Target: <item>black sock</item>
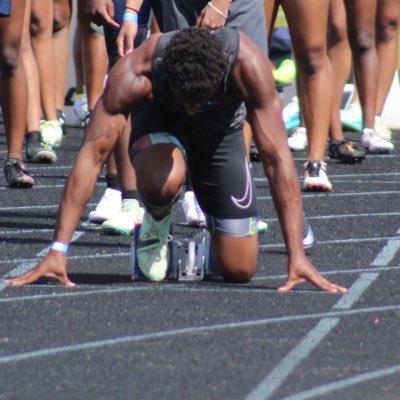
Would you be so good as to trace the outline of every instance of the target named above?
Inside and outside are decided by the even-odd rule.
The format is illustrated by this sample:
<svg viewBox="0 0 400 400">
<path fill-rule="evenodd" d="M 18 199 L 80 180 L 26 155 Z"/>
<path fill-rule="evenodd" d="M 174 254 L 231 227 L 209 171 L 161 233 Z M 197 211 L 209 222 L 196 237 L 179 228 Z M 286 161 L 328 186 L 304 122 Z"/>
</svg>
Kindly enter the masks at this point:
<svg viewBox="0 0 400 400">
<path fill-rule="evenodd" d="M 27 132 L 26 137 L 26 141 L 29 142 L 41 142 L 40 131 L 29 131 L 31 132 Z"/>
<path fill-rule="evenodd" d="M 123 191 L 122 192 L 122 198 L 123 200 L 128 199 L 134 199 L 138 200 L 139 199 L 138 195 L 138 191 L 136 190 L 125 190 Z"/>
<path fill-rule="evenodd" d="M 119 179 L 119 176 L 116 174 L 112 174 L 108 175 L 108 173 L 105 177 L 106 181 L 107 188 L 108 188 L 121 191 Z"/>
</svg>

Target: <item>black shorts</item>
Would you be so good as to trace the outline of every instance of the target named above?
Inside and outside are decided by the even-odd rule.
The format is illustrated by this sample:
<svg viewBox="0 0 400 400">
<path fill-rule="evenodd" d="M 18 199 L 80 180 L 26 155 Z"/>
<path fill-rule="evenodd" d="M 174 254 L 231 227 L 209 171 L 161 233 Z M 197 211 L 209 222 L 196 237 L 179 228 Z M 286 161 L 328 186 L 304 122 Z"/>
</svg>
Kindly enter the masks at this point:
<svg viewBox="0 0 400 400">
<path fill-rule="evenodd" d="M 255 186 L 252 177 L 251 168 L 244 142 L 243 132 L 240 130 L 221 133 L 184 131 L 180 133 L 161 129 L 142 136 L 133 136 L 130 152 L 132 158 L 143 148 L 160 143 L 170 143 L 180 148 L 186 158 L 190 177 L 196 196 L 203 211 L 210 216 L 221 219 L 238 219 L 254 217 L 257 215 Z"/>
</svg>

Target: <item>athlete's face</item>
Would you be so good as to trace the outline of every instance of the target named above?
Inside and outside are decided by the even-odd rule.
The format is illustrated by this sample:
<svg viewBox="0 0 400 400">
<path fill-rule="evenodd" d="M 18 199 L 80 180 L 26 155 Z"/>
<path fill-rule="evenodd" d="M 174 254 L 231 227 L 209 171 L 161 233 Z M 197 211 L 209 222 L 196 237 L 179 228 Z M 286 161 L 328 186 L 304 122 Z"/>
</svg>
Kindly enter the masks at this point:
<svg viewBox="0 0 400 400">
<path fill-rule="evenodd" d="M 193 115 L 197 112 L 201 110 L 202 106 L 207 103 L 207 100 L 197 100 L 193 98 L 190 98 L 185 94 L 178 88 L 171 84 L 170 85 L 171 91 L 174 96 L 183 107 L 185 111 L 188 115 Z"/>
</svg>

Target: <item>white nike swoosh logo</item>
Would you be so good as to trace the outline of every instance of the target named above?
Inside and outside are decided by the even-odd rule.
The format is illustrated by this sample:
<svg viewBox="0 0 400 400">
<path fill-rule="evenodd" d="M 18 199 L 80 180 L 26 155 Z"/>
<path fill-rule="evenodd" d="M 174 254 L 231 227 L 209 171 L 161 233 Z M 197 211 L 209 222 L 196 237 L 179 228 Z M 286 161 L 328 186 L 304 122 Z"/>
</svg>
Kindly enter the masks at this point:
<svg viewBox="0 0 400 400">
<path fill-rule="evenodd" d="M 236 206 L 241 209 L 245 209 L 249 207 L 251 205 L 253 197 L 252 189 L 252 185 L 250 172 L 247 160 L 245 160 L 246 180 L 246 185 L 245 192 L 242 198 L 237 198 L 231 195 L 231 199 Z"/>
</svg>

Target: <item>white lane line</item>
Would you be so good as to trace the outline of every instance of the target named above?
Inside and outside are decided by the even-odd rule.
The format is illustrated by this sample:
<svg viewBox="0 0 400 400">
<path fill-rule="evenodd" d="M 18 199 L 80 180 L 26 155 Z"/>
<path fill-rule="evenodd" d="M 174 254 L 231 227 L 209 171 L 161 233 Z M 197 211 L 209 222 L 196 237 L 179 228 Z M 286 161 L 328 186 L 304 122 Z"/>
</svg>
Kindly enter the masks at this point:
<svg viewBox="0 0 400 400">
<path fill-rule="evenodd" d="M 325 338 L 336 326 L 340 320 L 339 318 L 323 318 L 304 338 L 301 342 L 292 349 L 273 369 L 254 389 L 246 398 L 246 400 L 267 400 L 281 385 L 293 371 Z M 377 277 L 378 273 L 372 274 L 362 274 L 350 288 L 331 309 L 349 309 L 362 295 Z"/>
<path fill-rule="evenodd" d="M 351 178 L 356 177 L 354 178 L 371 177 L 381 177 L 390 176 L 388 177 L 396 176 L 400 176 L 400 172 L 395 172 L 369 173 L 365 173 L 359 172 L 361 173 L 353 174 L 344 174 L 330 175 L 332 174 L 328 175 L 333 178 L 341 178 L 346 177 Z M 266 177 L 265 176 L 263 177 L 255 177 L 254 180 L 256 182 L 266 182 L 268 181 Z"/>
<path fill-rule="evenodd" d="M 374 196 L 399 195 L 400 191 L 396 191 L 390 190 L 392 191 L 374 191 L 368 192 L 362 191 L 364 192 L 340 193 L 320 193 L 306 194 L 302 194 L 302 199 L 305 200 L 310 198 L 312 199 L 329 197 L 331 199 L 341 197 L 351 197 Z M 272 196 L 258 196 L 256 201 L 272 200 Z"/>
<path fill-rule="evenodd" d="M 400 248 L 400 241 L 399 239 L 393 240 L 393 239 L 388 241 L 388 242 L 375 259 L 371 264 L 373 266 L 385 266 L 387 265 L 393 260 L 397 253 Z"/>
<path fill-rule="evenodd" d="M 219 331 L 229 329 L 250 328 L 276 324 L 281 324 L 287 322 L 311 320 L 318 319 L 331 320 L 331 322 L 320 325 L 318 330 L 315 329 L 313 334 L 316 341 L 319 335 L 325 334 L 328 327 L 334 324 L 334 320 L 345 317 L 358 316 L 373 313 L 391 312 L 400 310 L 400 305 L 394 305 L 392 306 L 386 306 L 361 309 L 333 311 L 321 313 L 282 317 L 269 318 L 265 319 L 211 325 L 200 327 L 190 327 L 165 331 L 155 332 L 146 334 L 132 335 L 117 338 L 100 340 L 52 348 L 43 349 L 0 357 L 0 365 L 8 363 L 55 355 L 69 352 L 80 351 L 84 351 L 97 348 L 158 339 L 162 339 L 179 335 L 198 334 L 197 333 Z"/>
<path fill-rule="evenodd" d="M 317 387 L 312 388 L 312 389 L 300 392 L 285 398 L 282 400 L 307 400 L 312 399 L 316 397 L 327 395 L 329 393 L 336 392 L 343 389 L 362 383 L 377 379 L 383 378 L 391 375 L 400 373 L 400 364 L 392 367 L 381 369 L 370 372 L 363 373 L 352 377 L 336 381 Z"/>
<path fill-rule="evenodd" d="M 38 205 L 36 206 L 32 205 L 20 206 L 0 207 L 0 211 L 2 212 L 11 211 L 17 211 L 26 210 L 28 211 L 33 210 L 37 210 L 44 209 L 42 210 L 53 209 L 57 209 L 57 211 L 59 206 L 58 204 L 54 204 L 46 205 L 42 204 L 44 205 Z M 97 203 L 88 203 L 87 205 L 88 207 L 97 205 L 95 204 Z"/>
<path fill-rule="evenodd" d="M 69 255 L 68 260 L 77 260 L 105 258 L 122 257 L 131 256 L 131 252 L 118 252 L 116 253 L 97 253 L 89 255 L 82 255 L 70 256 Z M 33 258 L 25 259 L 3 260 L 0 261 L 0 265 L 4 264 L 17 263 L 27 263 L 31 262 L 36 263 L 42 258 L 37 255 Z"/>
<path fill-rule="evenodd" d="M 370 238 L 354 238 L 348 239 L 326 240 L 317 240 L 317 244 L 320 245 L 329 244 L 327 245 L 340 244 L 348 244 L 368 242 L 380 242 L 393 239 L 398 241 L 398 237 L 392 238 L 394 237 L 372 237 Z M 266 249 L 285 248 L 285 247 L 284 243 L 280 242 L 275 243 L 277 244 L 261 244 L 259 245 L 259 249 Z M 268 233 L 265 234 L 268 235 Z"/>
<path fill-rule="evenodd" d="M 326 220 L 348 219 L 353 218 L 371 218 L 376 217 L 380 218 L 385 217 L 395 217 L 400 215 L 400 212 L 381 212 L 379 213 L 370 213 L 348 214 L 339 214 L 323 215 L 311 216 L 307 215 L 307 220 L 311 221 Z M 15 229 L 5 227 L 5 228 L 0 229 L 0 234 L 19 234 L 37 232 L 43 232 L 52 231 L 55 229 L 23 229 L 13 230 Z M 57 208 L 59 206 L 25 206 L 18 209 L 22 210 L 25 210 L 53 208 Z M 88 227 L 95 229 L 101 229 L 101 225 L 96 224 L 85 221 L 83 221 L 80 226 Z M 269 223 L 278 222 L 278 217 L 271 218 L 260 216 L 263 220 Z M 93 203 L 89 203 L 87 207 L 93 207 L 97 204 Z M 19 207 L 10 207 L 6 209 L 15 210 Z M 5 208 L 0 208 L 0 212 L 5 211 Z M 397 234 L 400 234 L 398 231 Z"/>
<path fill-rule="evenodd" d="M 231 292 L 248 294 L 248 293 L 264 295 L 267 293 L 276 293 L 276 287 L 267 288 L 262 286 L 233 285 L 225 284 L 223 286 L 220 284 L 213 285 L 199 286 L 195 283 L 182 283 L 179 285 L 170 285 L 154 286 L 152 283 L 147 286 L 130 286 L 116 287 L 104 289 L 98 289 L 98 285 L 83 284 L 79 284 L 79 291 L 73 291 L 67 288 L 65 292 L 37 295 L 0 298 L 0 303 L 6 303 L 21 302 L 33 300 L 43 300 L 69 297 L 86 296 L 119 293 L 130 293 L 146 291 L 167 291 L 186 292 L 191 291 L 194 293 Z M 364 268 L 349 270 L 324 271 L 323 276 L 342 274 L 342 275 L 367 272 L 371 272 L 400 270 L 400 266 L 395 267 L 377 268 Z M 307 290 L 305 289 L 300 291 L 296 292 L 296 296 L 303 295 L 310 296 L 310 294 L 317 296 L 325 296 L 326 293 L 312 289 Z M 253 278 L 254 281 L 281 280 L 287 278 L 287 275 L 264 276 Z"/>
<path fill-rule="evenodd" d="M 361 297 L 366 290 L 371 286 L 374 281 L 378 278 L 379 274 L 377 271 L 373 273 L 363 273 L 356 281 L 347 292 L 340 299 L 332 308 L 333 310 L 338 309 L 350 309 Z"/>
<path fill-rule="evenodd" d="M 336 185 L 340 183 L 350 183 L 351 185 L 358 184 L 364 184 L 366 183 L 370 185 L 374 184 L 375 185 L 399 185 L 400 181 L 386 180 L 369 180 L 371 179 L 365 180 L 358 180 L 350 179 L 352 180 L 342 179 L 344 180 L 339 179 L 335 179 L 334 183 Z"/>
<path fill-rule="evenodd" d="M 302 362 L 311 353 L 339 322 L 339 318 L 324 318 L 307 334 L 305 338 L 282 359 L 278 364 L 256 387 L 250 394 L 246 396 L 245 400 L 251 400 L 268 399 L 288 376 L 290 375 L 294 368 Z"/>
<path fill-rule="evenodd" d="M 127 257 L 131 257 L 131 252 L 126 252 L 121 251 L 116 253 L 96 253 L 88 255 L 77 255 L 75 256 L 71 255 L 67 258 L 70 260 L 99 259 L 97 258 Z M 356 243 L 375 242 L 379 242 L 387 240 L 392 238 L 380 237 L 382 238 L 362 238 L 350 239 L 336 240 L 318 241 L 318 244 L 324 245 L 325 244 L 333 245 L 334 244 L 351 244 Z M 0 265 L 15 263 L 27 263 L 31 262 L 36 263 L 40 257 L 37 255 L 33 257 L 25 259 L 4 259 L 0 260 Z M 260 250 L 270 249 L 285 248 L 284 243 L 275 243 L 277 244 L 263 245 L 259 245 Z M 127 242 L 126 246 L 130 245 Z M 87 233 L 86 231 L 81 233 Z"/>
<path fill-rule="evenodd" d="M 246 398 L 246 400 L 267 400 L 273 394 L 300 363 L 303 359 L 311 353 L 315 347 L 313 343 L 319 344 L 336 325 L 340 321 L 335 319 L 323 318 L 317 326 L 318 330 L 312 329 L 305 338 L 282 359 L 277 365 L 255 388 Z M 379 275 L 379 271 L 374 273 L 365 273 L 361 275 L 348 291 L 331 309 L 347 309 L 351 307 L 377 278 Z M 390 251 L 390 257 L 388 251 L 384 251 L 385 247 L 378 255 L 374 261 L 379 265 L 387 265 L 392 259 L 394 255 L 393 251 Z"/>
</svg>

